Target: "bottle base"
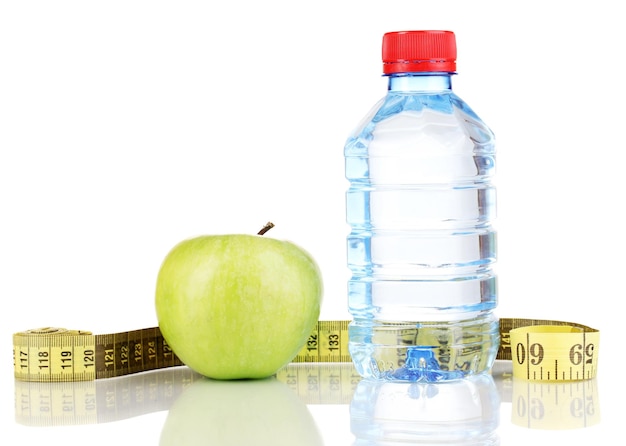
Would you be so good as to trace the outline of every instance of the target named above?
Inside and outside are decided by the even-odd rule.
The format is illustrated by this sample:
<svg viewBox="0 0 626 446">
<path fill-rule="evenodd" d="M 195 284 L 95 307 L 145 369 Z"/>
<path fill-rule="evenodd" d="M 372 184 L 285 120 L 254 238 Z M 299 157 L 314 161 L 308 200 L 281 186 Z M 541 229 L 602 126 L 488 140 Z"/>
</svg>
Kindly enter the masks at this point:
<svg viewBox="0 0 626 446">
<path fill-rule="evenodd" d="M 349 349 L 356 369 L 363 378 L 385 381 L 432 382 L 455 380 L 488 371 L 493 364 L 499 345 L 499 332 L 498 321 L 492 314 L 475 319 L 451 322 L 385 322 L 355 319 L 349 326 Z"/>
</svg>

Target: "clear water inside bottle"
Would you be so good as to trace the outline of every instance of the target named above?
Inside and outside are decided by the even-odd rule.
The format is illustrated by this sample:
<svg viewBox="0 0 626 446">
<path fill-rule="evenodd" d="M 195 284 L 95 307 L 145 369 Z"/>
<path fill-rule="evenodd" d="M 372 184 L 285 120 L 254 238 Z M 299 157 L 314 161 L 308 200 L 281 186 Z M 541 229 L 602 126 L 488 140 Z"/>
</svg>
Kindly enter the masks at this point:
<svg viewBox="0 0 626 446">
<path fill-rule="evenodd" d="M 352 273 L 348 286 L 349 309 L 354 318 L 350 328 L 350 351 L 360 375 L 378 379 L 435 381 L 459 378 L 488 369 L 493 362 L 498 346 L 498 321 L 492 313 L 497 301 L 497 287 L 494 266 L 496 258 L 496 232 L 492 226 L 496 207 L 495 189 L 491 182 L 494 173 L 495 157 L 493 134 L 464 102 L 448 89 L 430 94 L 390 93 L 378 103 L 348 141 L 345 148 L 346 176 L 351 183 L 346 195 L 347 220 L 351 228 L 347 241 L 348 265 Z"/>
</svg>

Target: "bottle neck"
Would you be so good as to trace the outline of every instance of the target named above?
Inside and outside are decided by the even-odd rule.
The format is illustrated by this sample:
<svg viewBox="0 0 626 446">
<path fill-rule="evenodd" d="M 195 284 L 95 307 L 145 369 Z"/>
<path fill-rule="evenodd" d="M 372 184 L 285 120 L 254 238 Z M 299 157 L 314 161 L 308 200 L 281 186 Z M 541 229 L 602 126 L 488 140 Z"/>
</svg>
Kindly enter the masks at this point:
<svg viewBox="0 0 626 446">
<path fill-rule="evenodd" d="M 393 74 L 388 76 L 388 90 L 396 92 L 431 91 L 439 91 L 452 90 L 451 78 L 454 73 L 430 72 L 422 73 L 403 73 Z"/>
</svg>

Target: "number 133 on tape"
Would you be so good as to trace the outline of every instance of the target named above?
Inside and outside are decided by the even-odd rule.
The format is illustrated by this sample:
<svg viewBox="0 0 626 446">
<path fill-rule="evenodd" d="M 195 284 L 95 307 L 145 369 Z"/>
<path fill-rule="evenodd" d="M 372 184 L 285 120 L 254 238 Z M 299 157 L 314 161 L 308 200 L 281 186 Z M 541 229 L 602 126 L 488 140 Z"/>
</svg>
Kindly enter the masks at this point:
<svg viewBox="0 0 626 446">
<path fill-rule="evenodd" d="M 514 376 L 536 381 L 568 381 L 590 379 L 596 376 L 599 339 L 599 331 L 587 327 L 534 325 L 511 330 L 510 335 L 513 372 Z"/>
</svg>

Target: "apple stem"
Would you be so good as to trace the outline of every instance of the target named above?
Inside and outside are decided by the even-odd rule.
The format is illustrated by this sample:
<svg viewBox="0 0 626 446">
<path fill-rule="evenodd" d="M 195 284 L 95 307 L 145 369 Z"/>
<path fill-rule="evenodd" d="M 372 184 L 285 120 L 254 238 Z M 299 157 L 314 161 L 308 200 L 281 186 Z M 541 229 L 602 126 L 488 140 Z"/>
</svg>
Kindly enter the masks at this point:
<svg viewBox="0 0 626 446">
<path fill-rule="evenodd" d="M 275 226 L 272 222 L 269 222 L 264 225 L 264 226 L 258 233 L 258 235 L 263 235 L 268 231 Z"/>
</svg>

